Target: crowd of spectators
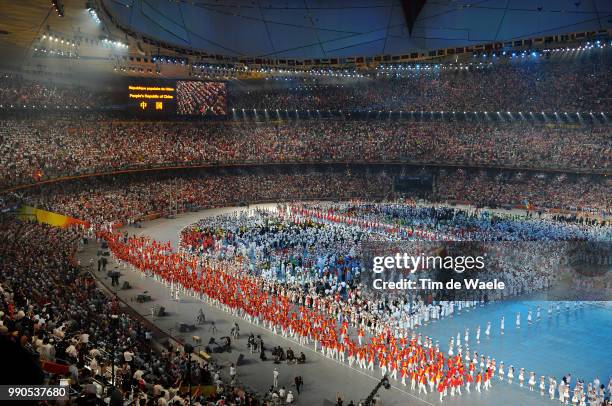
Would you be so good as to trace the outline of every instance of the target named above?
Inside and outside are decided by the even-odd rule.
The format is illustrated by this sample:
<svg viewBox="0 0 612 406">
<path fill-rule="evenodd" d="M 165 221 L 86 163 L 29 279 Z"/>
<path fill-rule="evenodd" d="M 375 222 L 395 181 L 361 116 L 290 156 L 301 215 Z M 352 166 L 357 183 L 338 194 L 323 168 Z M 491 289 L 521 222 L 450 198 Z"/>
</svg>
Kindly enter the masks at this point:
<svg viewBox="0 0 612 406">
<path fill-rule="evenodd" d="M 243 173 L 208 175 L 199 172 L 173 176 L 137 175 L 75 181 L 29 190 L 23 194 L 24 200 L 34 206 L 98 224 L 116 221 L 126 223 L 138 219 L 141 215 L 154 213 L 165 214 L 192 209 L 265 201 L 289 201 L 319 198 L 325 199 L 380 198 L 387 196 L 391 191 L 391 179 L 383 172 L 368 174 L 364 172 L 340 172 L 311 171 L 298 173 Z"/>
<path fill-rule="evenodd" d="M 49 82 L 43 82 L 26 79 L 17 74 L 0 74 L 0 105 L 7 106 L 14 105 L 18 107 L 25 106 L 32 107 L 30 106 L 54 108 L 58 106 L 62 108 L 68 106 L 72 108 L 76 107 L 81 108 L 97 108 L 102 105 L 106 105 L 108 100 L 104 93 L 78 86 L 70 85 L 62 85 Z"/>
<path fill-rule="evenodd" d="M 525 111 L 566 112 L 584 111 L 610 112 L 612 103 L 606 84 L 610 82 L 610 51 L 606 48 L 564 57 L 514 58 L 480 59 L 453 65 L 424 65 L 418 69 L 402 69 L 381 67 L 359 79 L 351 78 L 318 78 L 297 86 L 292 84 L 299 78 L 293 78 L 289 81 L 274 81 L 251 82 L 246 86 L 241 82 L 229 83 L 228 94 L 229 108 L 269 110 L 362 110 L 445 111 Z M 108 106 L 109 94 L 78 86 L 67 86 L 24 78 L 17 74 L 3 74 L 0 78 L 0 104 L 92 107 Z M 210 104 L 204 103 L 218 114 L 226 114 L 224 87 L 218 89 L 224 97 L 213 97 Z M 197 88 L 196 82 L 179 82 L 208 99 L 209 87 Z M 191 103 L 189 108 L 198 110 L 202 106 Z"/>
<path fill-rule="evenodd" d="M 345 85 L 341 82 L 292 87 L 268 85 L 259 89 L 250 88 L 241 92 L 239 87 L 230 89 L 230 106 L 237 109 L 299 110 L 340 110 L 467 111 L 525 111 L 544 112 L 567 111 L 610 111 L 612 103 L 606 84 L 610 82 L 610 54 L 607 50 L 580 57 L 575 56 L 565 59 L 535 60 L 516 59 L 491 62 L 479 60 L 471 66 L 466 64 L 460 69 L 443 69 L 402 71 L 381 69 L 375 78 L 364 78 Z M 397 77 L 398 71 L 403 76 Z"/>
<path fill-rule="evenodd" d="M 312 120 L 280 123 L 247 123 L 227 122 L 209 123 L 103 122 L 41 119 L 37 120 L 5 120 L 0 131 L 1 168 L 0 185 L 6 187 L 59 177 L 88 173 L 108 172 L 131 168 L 145 168 L 178 165 L 190 166 L 253 163 L 342 162 L 397 162 L 475 166 L 529 168 L 553 168 L 569 170 L 602 171 L 611 168 L 612 140 L 607 126 L 570 126 L 441 122 L 428 123 L 397 121 Z"/>
<path fill-rule="evenodd" d="M 304 170 L 278 172 L 265 169 L 255 172 L 242 170 L 229 173 L 208 173 L 204 170 L 190 173 L 140 174 L 83 179 L 38 187 L 22 191 L 17 195 L 30 205 L 98 224 L 114 221 L 125 223 L 137 220 L 141 215 L 155 213 L 163 215 L 193 209 L 263 201 L 292 201 L 312 199 L 325 199 L 329 200 L 359 198 L 369 200 L 382 198 L 413 197 L 408 191 L 404 196 L 394 191 L 401 171 L 397 169 L 365 168 L 325 170 L 309 168 Z M 611 209 L 609 200 L 610 180 L 603 176 L 551 174 L 505 171 L 478 171 L 473 173 L 464 169 L 450 170 L 435 170 L 435 189 L 422 197 L 432 201 L 458 202 L 490 207 L 517 206 L 541 209 L 549 208 L 609 213 Z"/>
<path fill-rule="evenodd" d="M 60 378 L 69 378 L 73 400 L 78 399 L 75 404 L 104 404 L 95 400 L 97 396 L 105 397 L 98 386 L 111 386 L 113 375 L 113 357 L 117 393 L 113 394 L 112 389 L 105 393 L 113 401 L 117 398 L 151 401 L 154 405 L 187 404 L 184 389 L 189 360 L 186 355 L 170 344 L 164 346 L 155 345 L 153 332 L 128 312 L 112 297 L 98 288 L 92 276 L 75 262 L 73 255 L 78 244 L 83 244 L 83 233 L 77 229 L 61 229 L 30 222 L 23 222 L 3 214 L 0 218 L 0 244 L 3 248 L 0 262 L 0 345 L 19 345 L 34 359 L 67 367 L 66 373 L 56 367 L 53 373 L 43 378 L 51 384 L 58 384 Z M 252 395 L 237 387 L 222 382 L 217 365 L 193 361 L 193 384 L 217 385 L 217 390 L 210 396 L 199 395 L 194 399 L 201 404 L 213 404 L 221 398 L 237 403 Z"/>
<path fill-rule="evenodd" d="M 518 205 L 537 208 L 575 210 L 598 212 L 608 212 L 612 209 L 610 195 L 612 188 L 612 180 L 605 176 L 573 176 L 565 174 L 533 174 L 522 172 L 506 172 L 470 171 L 459 169 L 451 171 L 441 170 L 437 178 L 437 199 L 444 201 L 462 201 L 481 206 L 496 207 L 506 205 Z"/>
</svg>

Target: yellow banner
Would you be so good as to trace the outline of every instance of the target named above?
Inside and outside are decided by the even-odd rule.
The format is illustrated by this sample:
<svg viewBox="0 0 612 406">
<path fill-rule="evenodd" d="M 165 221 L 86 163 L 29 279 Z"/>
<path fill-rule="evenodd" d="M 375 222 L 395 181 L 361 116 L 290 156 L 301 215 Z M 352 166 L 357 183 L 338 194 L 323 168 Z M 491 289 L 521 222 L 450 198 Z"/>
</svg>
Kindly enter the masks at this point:
<svg viewBox="0 0 612 406">
<path fill-rule="evenodd" d="M 89 223 L 84 221 L 60 214 L 24 205 L 19 208 L 18 213 L 19 218 L 24 221 L 35 221 L 42 224 L 46 224 L 57 227 L 64 228 L 79 224 L 87 227 Z"/>
</svg>

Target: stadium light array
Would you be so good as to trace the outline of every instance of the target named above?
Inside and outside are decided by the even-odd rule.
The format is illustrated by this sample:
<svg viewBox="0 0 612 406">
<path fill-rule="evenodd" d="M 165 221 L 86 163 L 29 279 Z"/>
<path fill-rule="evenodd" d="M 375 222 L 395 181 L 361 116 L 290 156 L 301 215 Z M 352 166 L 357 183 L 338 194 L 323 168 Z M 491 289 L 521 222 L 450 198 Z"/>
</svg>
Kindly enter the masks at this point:
<svg viewBox="0 0 612 406">
<path fill-rule="evenodd" d="M 88 8 L 88 12 L 91 18 L 98 24 L 102 23 L 98 16 L 96 11 L 92 7 Z"/>
<path fill-rule="evenodd" d="M 61 3 L 60 0 L 52 0 L 51 2 L 52 6 L 56 12 L 59 17 L 64 17 L 64 7 Z"/>
<path fill-rule="evenodd" d="M 128 45 L 119 41 L 114 41 L 107 38 L 104 38 L 102 41 L 103 45 L 109 46 L 113 46 L 119 48 L 128 48 Z"/>
<path fill-rule="evenodd" d="M 66 46 L 76 47 L 77 43 L 74 41 L 66 39 L 65 38 L 52 35 L 43 34 L 41 38 L 41 42 L 46 41 L 48 40 L 50 43 L 54 42 L 58 43 L 62 45 L 68 45 Z"/>
</svg>

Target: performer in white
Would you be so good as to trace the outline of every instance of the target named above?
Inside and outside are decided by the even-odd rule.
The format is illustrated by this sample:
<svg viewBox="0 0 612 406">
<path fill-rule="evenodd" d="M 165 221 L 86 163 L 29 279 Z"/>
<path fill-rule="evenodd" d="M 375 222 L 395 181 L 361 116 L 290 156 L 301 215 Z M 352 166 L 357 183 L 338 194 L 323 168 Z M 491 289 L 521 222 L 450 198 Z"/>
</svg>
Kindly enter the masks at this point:
<svg viewBox="0 0 612 406">
<path fill-rule="evenodd" d="M 558 392 L 559 400 L 562 404 L 564 402 L 565 386 L 565 384 L 562 380 L 558 385 Z"/>
<path fill-rule="evenodd" d="M 557 385 L 556 380 L 552 377 L 550 377 L 549 380 L 549 395 L 551 400 L 554 400 L 555 396 L 555 392 L 556 386 Z"/>
<path fill-rule="evenodd" d="M 534 391 L 535 386 L 536 382 L 535 374 L 534 372 L 530 372 L 529 375 L 529 382 L 528 380 L 529 389 L 530 391 Z"/>
<path fill-rule="evenodd" d="M 528 311 L 527 320 L 528 324 L 532 324 L 532 311 L 530 310 Z"/>
<path fill-rule="evenodd" d="M 508 370 L 508 381 L 511 385 L 514 377 L 514 369 L 512 365 L 511 365 Z"/>
</svg>

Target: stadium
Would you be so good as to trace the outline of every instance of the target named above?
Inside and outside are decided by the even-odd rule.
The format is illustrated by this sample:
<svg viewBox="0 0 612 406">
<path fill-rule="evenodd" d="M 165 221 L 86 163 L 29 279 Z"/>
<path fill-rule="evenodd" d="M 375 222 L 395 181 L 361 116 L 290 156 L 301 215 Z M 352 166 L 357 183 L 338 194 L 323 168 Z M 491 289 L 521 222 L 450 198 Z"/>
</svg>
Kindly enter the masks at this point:
<svg viewBox="0 0 612 406">
<path fill-rule="evenodd" d="M 612 177 L 612 2 L 603 0 L 2 0 L 0 10 L 0 401 L 50 405 L 417 405 L 611 405 L 612 392 Z"/>
</svg>

